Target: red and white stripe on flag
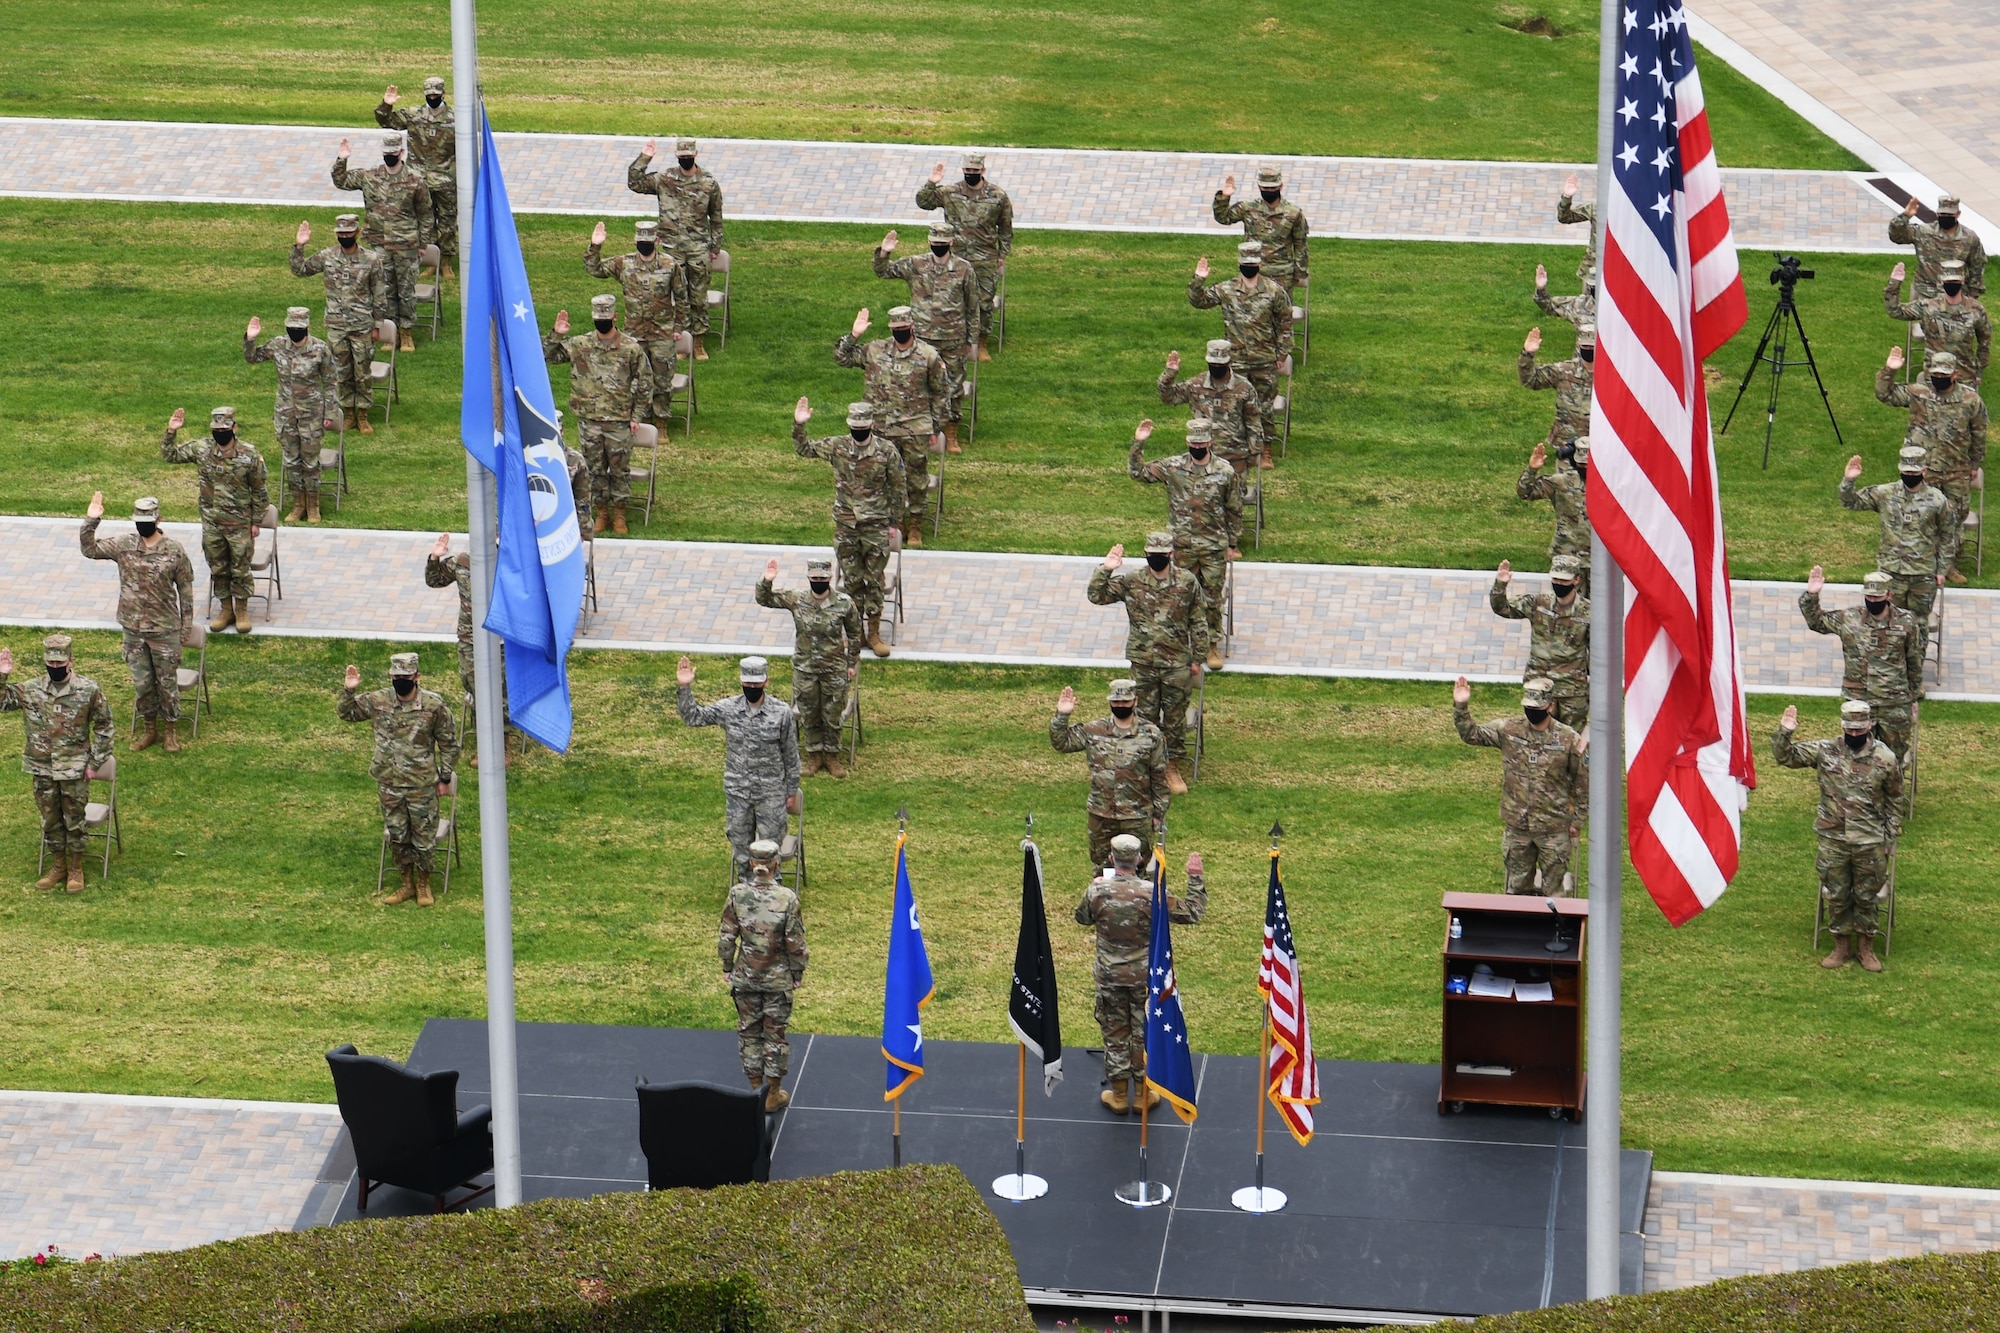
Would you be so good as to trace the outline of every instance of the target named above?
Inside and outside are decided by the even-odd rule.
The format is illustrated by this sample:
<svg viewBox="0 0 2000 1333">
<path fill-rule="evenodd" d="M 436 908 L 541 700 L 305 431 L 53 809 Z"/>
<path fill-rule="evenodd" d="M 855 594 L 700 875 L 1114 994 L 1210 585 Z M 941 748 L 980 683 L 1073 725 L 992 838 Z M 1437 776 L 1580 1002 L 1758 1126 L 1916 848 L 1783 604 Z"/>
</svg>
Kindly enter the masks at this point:
<svg viewBox="0 0 2000 1333">
<path fill-rule="evenodd" d="M 1745 324 L 1747 306 L 1683 7 L 1658 0 L 1624 0 L 1608 206 L 1604 209 L 1588 496 L 1593 525 L 1630 584 L 1625 621 L 1625 715 L 1628 835 L 1633 866 L 1665 915 L 1678 926 L 1719 898 L 1737 869 L 1742 812 L 1754 778 L 1702 361 Z"/>
<path fill-rule="evenodd" d="M 1265 996 L 1271 1041 L 1265 1078 L 1265 1092 L 1297 1142 L 1309 1144 L 1314 1132 L 1313 1106 L 1320 1102 L 1320 1087 L 1296 951 L 1278 867 L 1278 852 L 1272 853 L 1263 944 L 1258 979 L 1259 990 Z"/>
</svg>

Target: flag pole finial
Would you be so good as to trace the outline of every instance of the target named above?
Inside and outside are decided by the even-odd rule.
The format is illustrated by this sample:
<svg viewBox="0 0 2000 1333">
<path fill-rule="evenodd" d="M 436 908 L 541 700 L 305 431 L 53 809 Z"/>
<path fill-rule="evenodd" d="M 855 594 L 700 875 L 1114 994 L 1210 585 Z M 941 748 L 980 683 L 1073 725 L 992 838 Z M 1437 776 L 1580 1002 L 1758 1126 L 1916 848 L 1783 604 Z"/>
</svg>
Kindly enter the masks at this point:
<svg viewBox="0 0 2000 1333">
<path fill-rule="evenodd" d="M 906 806 L 899 806 L 896 816 L 899 834 L 905 833 L 908 817 L 907 807 Z"/>
<path fill-rule="evenodd" d="M 1274 849 L 1285 833 L 1280 823 L 1274 821 L 1274 823 L 1270 830 L 1270 835 Z"/>
</svg>

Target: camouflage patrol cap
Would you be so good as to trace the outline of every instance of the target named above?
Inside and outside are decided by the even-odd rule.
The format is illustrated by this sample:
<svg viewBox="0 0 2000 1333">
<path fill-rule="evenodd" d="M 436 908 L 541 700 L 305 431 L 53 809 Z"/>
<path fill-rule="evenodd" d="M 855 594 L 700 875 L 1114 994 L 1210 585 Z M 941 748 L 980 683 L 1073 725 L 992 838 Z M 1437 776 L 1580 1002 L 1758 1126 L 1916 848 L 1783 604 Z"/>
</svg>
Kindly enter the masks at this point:
<svg viewBox="0 0 2000 1333">
<path fill-rule="evenodd" d="M 359 215 L 350 213 L 336 216 L 335 227 L 337 233 L 358 232 L 359 228 Z"/>
<path fill-rule="evenodd" d="M 1120 834 L 1113 837 L 1110 842 L 1110 849 L 1114 860 L 1121 863 L 1136 863 L 1141 852 L 1142 844 L 1139 838 L 1130 834 Z"/>
<path fill-rule="evenodd" d="M 1905 445 L 1899 451 L 1899 471 L 1912 473 L 1923 472 L 1928 451 L 1923 446 Z"/>
<path fill-rule="evenodd" d="M 393 131 L 383 135 L 382 146 L 384 152 L 403 152 L 405 145 L 405 135 L 401 132 Z"/>
<path fill-rule="evenodd" d="M 985 165 L 985 157 L 983 153 L 968 153 L 963 156 L 961 171 L 976 171 L 983 172 Z"/>
<path fill-rule="evenodd" d="M 309 328 L 311 323 L 311 311 L 308 307 L 294 306 L 287 309 L 285 324 L 286 328 Z"/>
<path fill-rule="evenodd" d="M 635 224 L 635 238 L 642 240 L 657 238 L 658 222 L 654 219 L 640 219 Z"/>
<path fill-rule="evenodd" d="M 768 662 L 763 656 L 749 656 L 741 659 L 739 665 L 739 680 L 743 683 L 765 683 L 768 679 Z"/>
<path fill-rule="evenodd" d="M 1252 263 L 1261 264 L 1263 253 L 1263 245 L 1261 241 L 1253 240 L 1247 240 L 1238 244 L 1238 255 L 1240 263 Z"/>
<path fill-rule="evenodd" d="M 1145 542 L 1145 551 L 1148 555 L 1162 553 L 1171 553 L 1173 549 L 1172 533 L 1168 531 L 1153 531 L 1148 533 Z"/>
<path fill-rule="evenodd" d="M 1551 578 L 1556 580 L 1579 581 L 1582 572 L 1581 563 L 1578 557 L 1572 554 L 1562 554 L 1554 557 L 1551 563 Z"/>
<path fill-rule="evenodd" d="M 1594 346 L 1596 339 L 1596 332 L 1594 324 L 1583 324 L 1578 326 L 1576 338 L 1578 346 Z"/>
<path fill-rule="evenodd" d="M 591 310 L 593 319 L 615 318 L 616 309 L 616 297 L 612 294 L 600 294 L 591 299 Z"/>
<path fill-rule="evenodd" d="M 1523 690 L 1523 707 L 1546 708 L 1550 706 L 1554 686 L 1553 681 L 1545 677 L 1534 677 L 1525 682 Z"/>
<path fill-rule="evenodd" d="M 1957 357 L 1951 352 L 1939 350 L 1927 352 L 1926 359 L 1927 370 L 1934 373 L 1955 375 L 1959 367 Z"/>
<path fill-rule="evenodd" d="M 1273 187 L 1282 185 L 1282 172 L 1277 166 L 1267 165 L 1259 169 L 1257 175 L 1257 182 L 1260 187 Z"/>
<path fill-rule="evenodd" d="M 1965 266 L 1962 261 L 1948 260 L 1941 263 L 1939 267 L 1939 278 L 1940 284 L 1955 282 L 1963 283 L 1965 279 Z"/>
<path fill-rule="evenodd" d="M 912 307 L 905 305 L 891 308 L 888 312 L 887 317 L 889 328 L 914 327 L 914 316 Z"/>
<path fill-rule="evenodd" d="M 1935 212 L 1939 215 L 1957 216 L 1960 212 L 1960 201 L 1955 197 L 1946 196 L 1939 199 Z"/>
<path fill-rule="evenodd" d="M 431 76 L 424 79 L 423 90 L 426 95 L 433 92 L 440 93 L 445 92 L 445 79 L 440 76 Z"/>
<path fill-rule="evenodd" d="M 1864 598 L 1887 599 L 1890 595 L 1894 581 L 1888 573 L 1879 570 L 1866 574 L 1862 582 Z"/>
<path fill-rule="evenodd" d="M 816 574 L 823 575 L 830 575 L 833 568 L 832 559 L 825 557 L 808 558 L 807 565 L 808 577 Z"/>
<path fill-rule="evenodd" d="M 1228 339 L 1212 339 L 1207 342 L 1205 352 L 1205 358 L 1209 363 L 1218 364 L 1231 364 L 1231 345 Z"/>
<path fill-rule="evenodd" d="M 211 428 L 222 427 L 228 428 L 233 430 L 235 426 L 235 411 L 233 406 L 218 406 L 211 410 Z"/>
<path fill-rule="evenodd" d="M 873 429 L 873 409 L 872 402 L 866 401 L 850 402 L 847 409 L 846 422 L 850 429 L 866 428 Z"/>
<path fill-rule="evenodd" d="M 132 516 L 135 521 L 157 521 L 159 514 L 159 500 L 155 497 L 148 496 L 135 499 Z"/>
<path fill-rule="evenodd" d="M 390 659 L 390 676 L 395 677 L 411 677 L 419 674 L 419 655 L 415 652 L 403 652 L 393 654 Z"/>
<path fill-rule="evenodd" d="M 675 148 L 677 154 L 685 153 L 690 155 L 698 151 L 697 141 L 692 137 L 678 137 L 676 141 Z"/>
<path fill-rule="evenodd" d="M 1590 452 L 1589 436 L 1579 436 L 1574 440 L 1572 462 L 1578 464 L 1587 464 Z"/>
<path fill-rule="evenodd" d="M 751 860 L 762 862 L 769 862 L 777 860 L 780 854 L 780 844 L 769 839 L 760 839 L 753 842 L 747 850 Z"/>
<path fill-rule="evenodd" d="M 1866 701 L 1849 699 L 1843 702 L 1840 710 L 1842 726 L 1845 730 L 1866 731 L 1872 727 L 1872 708 Z"/>
<path fill-rule="evenodd" d="M 929 226 L 928 239 L 930 243 L 950 243 L 955 241 L 956 235 L 956 228 L 949 221 L 940 221 Z"/>
<path fill-rule="evenodd" d="M 1107 700 L 1112 703 L 1136 701 L 1137 688 L 1134 680 L 1127 678 L 1119 678 L 1111 681 L 1108 688 Z"/>
<path fill-rule="evenodd" d="M 70 635 L 58 633 L 44 638 L 44 662 L 51 664 L 66 664 L 72 661 L 72 640 Z"/>
<path fill-rule="evenodd" d="M 1198 443 L 1212 443 L 1212 424 L 1207 418 L 1196 416 L 1187 421 L 1186 440 L 1190 445 Z"/>
</svg>

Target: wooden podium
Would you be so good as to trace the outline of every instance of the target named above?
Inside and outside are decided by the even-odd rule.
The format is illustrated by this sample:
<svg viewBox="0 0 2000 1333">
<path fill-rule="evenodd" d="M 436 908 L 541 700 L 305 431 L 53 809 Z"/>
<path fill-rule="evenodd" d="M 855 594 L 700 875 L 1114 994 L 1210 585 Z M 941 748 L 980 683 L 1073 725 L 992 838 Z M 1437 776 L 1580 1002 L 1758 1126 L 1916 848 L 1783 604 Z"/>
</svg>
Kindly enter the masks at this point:
<svg viewBox="0 0 2000 1333">
<path fill-rule="evenodd" d="M 1441 984 L 1444 988 L 1439 1115 L 1462 1110 L 1466 1104 L 1546 1107 L 1552 1116 L 1581 1117 L 1584 1101 L 1582 994 L 1588 904 L 1585 900 L 1448 892 L 1441 903 L 1447 916 Z M 1532 997 L 1548 986 L 1548 1000 L 1518 998 L 1524 985 Z M 1560 936 L 1568 946 L 1558 953 L 1546 947 Z M 1450 938 L 1453 918 L 1461 924 L 1460 938 Z M 1453 978 L 1465 979 L 1462 991 Z"/>
</svg>

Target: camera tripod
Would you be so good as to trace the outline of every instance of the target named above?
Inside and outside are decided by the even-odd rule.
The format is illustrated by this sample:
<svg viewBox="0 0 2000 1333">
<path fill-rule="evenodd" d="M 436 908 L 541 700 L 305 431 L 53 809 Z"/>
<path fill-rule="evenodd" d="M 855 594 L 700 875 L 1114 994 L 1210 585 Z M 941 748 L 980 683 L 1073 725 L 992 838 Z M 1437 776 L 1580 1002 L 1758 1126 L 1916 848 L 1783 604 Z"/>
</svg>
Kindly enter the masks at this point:
<svg viewBox="0 0 2000 1333">
<path fill-rule="evenodd" d="M 1769 320 L 1720 432 L 1725 435 L 1748 386 L 1762 363 L 1771 366 L 1762 467 L 1768 471 L 1769 455 L 1783 372 L 1789 366 L 1805 366 L 1811 370 L 1838 443 L 1844 444 L 1795 302 L 1796 279 L 1774 273 L 1774 280 L 1782 282 L 1778 302 Z M 1804 354 L 1804 360 L 1788 359 L 1788 333 L 1795 329 Z"/>
</svg>

